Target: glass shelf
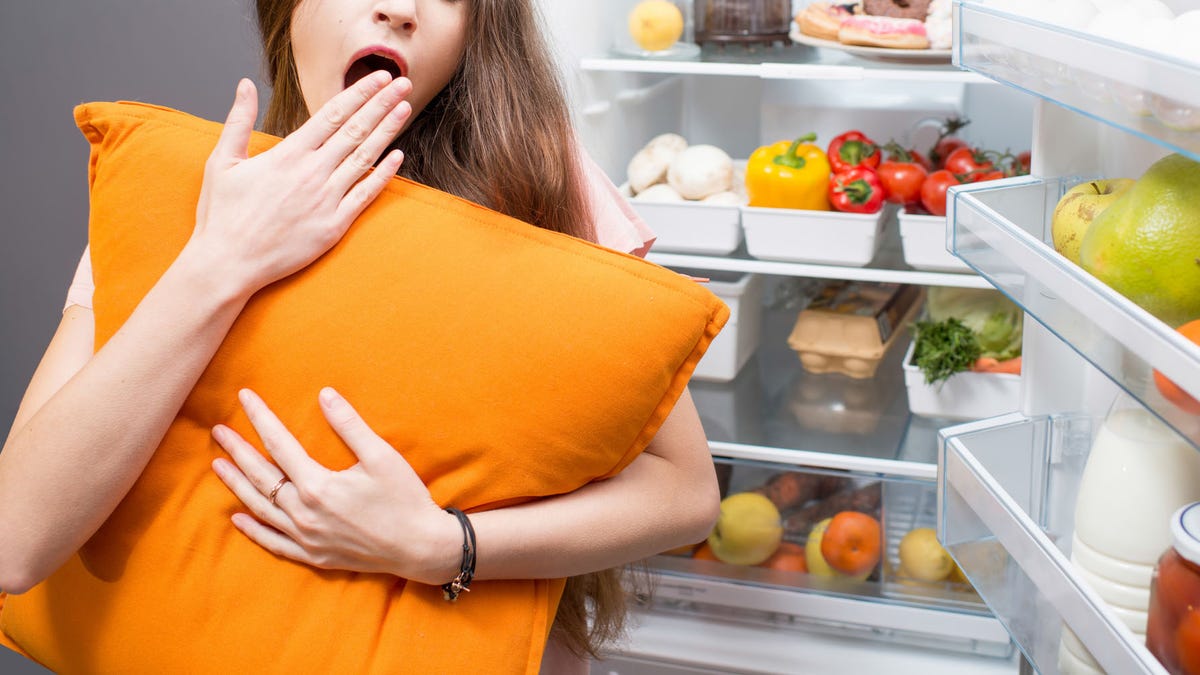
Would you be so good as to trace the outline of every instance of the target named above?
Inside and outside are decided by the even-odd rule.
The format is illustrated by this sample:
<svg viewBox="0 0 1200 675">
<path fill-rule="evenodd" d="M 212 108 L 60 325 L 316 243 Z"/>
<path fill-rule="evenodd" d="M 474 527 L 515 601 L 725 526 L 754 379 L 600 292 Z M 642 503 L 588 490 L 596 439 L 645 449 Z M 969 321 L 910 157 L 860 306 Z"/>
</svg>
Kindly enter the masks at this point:
<svg viewBox="0 0 1200 675">
<path fill-rule="evenodd" d="M 1025 418 L 1015 414 L 944 430 L 938 502 L 941 513 L 939 537 L 989 607 L 1003 623 L 1029 662 L 1043 675 L 1058 673 L 1063 627 L 1069 627 L 1107 673 L 1142 674 L 1166 675 L 1160 664 L 1108 606 L 1081 578 L 1069 558 L 1078 485 L 1099 419 L 1082 416 Z"/>
<path fill-rule="evenodd" d="M 1006 13 L 965 0 L 956 0 L 953 11 L 960 34 L 955 42 L 954 63 L 973 72 L 1014 87 L 1146 139 L 1200 161 L 1200 86 L 1200 64 L 1191 63 L 1088 34 Z"/>
<path fill-rule="evenodd" d="M 1041 179 L 1024 177 L 954 188 L 948 216 L 954 226 L 949 234 L 952 251 L 1131 395 L 1200 449 L 1200 416 L 1186 414 L 1161 396 L 1150 377 L 1152 369 L 1161 370 L 1192 396 L 1200 396 L 1200 349 L 1156 318 L 1054 251 L 1049 244 L 1051 218 L 1056 203 L 1066 190 L 1083 179 Z"/>
<path fill-rule="evenodd" d="M 760 260 L 749 256 L 744 243 L 732 254 L 719 256 L 678 253 L 651 252 L 647 257 L 650 261 L 669 267 L 684 267 L 696 269 L 747 272 L 781 276 L 913 284 L 923 286 L 944 286 L 978 288 L 992 288 L 986 280 L 975 274 L 919 271 L 905 264 L 898 226 L 893 216 L 884 229 L 884 239 L 874 260 L 866 267 L 855 267 Z"/>
<path fill-rule="evenodd" d="M 902 363 L 909 339 L 898 340 L 880 364 L 875 377 L 858 380 L 836 373 L 816 374 L 805 372 L 795 352 L 786 343 L 802 305 L 794 299 L 764 308 L 758 348 L 731 382 L 693 381 L 688 385 L 714 455 L 733 459 L 794 464 L 850 472 L 860 476 L 903 478 L 932 482 L 937 478 L 937 431 L 958 422 L 913 415 L 909 410 Z"/>
<path fill-rule="evenodd" d="M 746 48 L 731 45 L 725 48 L 708 46 L 702 48 L 700 58 L 692 60 L 638 59 L 604 55 L 582 59 L 580 66 L 583 71 L 599 71 L 754 77 L 768 79 L 881 80 L 980 83 L 992 83 L 990 79 L 952 66 L 949 62 L 945 64 L 862 58 L 837 50 L 792 44 L 784 46 Z"/>
</svg>

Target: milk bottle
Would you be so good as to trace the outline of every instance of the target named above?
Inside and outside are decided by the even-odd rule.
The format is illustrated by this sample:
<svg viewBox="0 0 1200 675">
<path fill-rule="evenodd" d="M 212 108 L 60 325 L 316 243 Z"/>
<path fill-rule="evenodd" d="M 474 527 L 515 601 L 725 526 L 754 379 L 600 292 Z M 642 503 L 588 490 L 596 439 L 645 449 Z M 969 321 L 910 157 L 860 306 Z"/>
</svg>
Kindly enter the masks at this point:
<svg viewBox="0 0 1200 675">
<path fill-rule="evenodd" d="M 1134 400 L 1122 394 L 1112 407 L 1094 441 L 1081 480 L 1076 505 L 1071 560 L 1079 574 L 1143 643 L 1145 638 L 1151 579 L 1158 556 L 1171 545 L 1170 521 L 1173 513 L 1185 504 L 1200 500 L 1200 453 Z M 1071 675 L 1103 672 L 1075 635 L 1064 626 L 1059 655 L 1059 672 Z"/>
</svg>

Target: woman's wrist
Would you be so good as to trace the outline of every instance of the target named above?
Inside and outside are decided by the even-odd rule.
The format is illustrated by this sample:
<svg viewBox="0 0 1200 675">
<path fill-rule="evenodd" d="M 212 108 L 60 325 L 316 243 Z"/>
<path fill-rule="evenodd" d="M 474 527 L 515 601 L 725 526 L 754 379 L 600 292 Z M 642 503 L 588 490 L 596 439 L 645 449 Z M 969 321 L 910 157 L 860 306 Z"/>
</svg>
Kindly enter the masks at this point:
<svg viewBox="0 0 1200 675">
<path fill-rule="evenodd" d="M 258 289 L 252 284 L 229 263 L 228 256 L 200 243 L 193 239 L 183 249 L 172 265 L 169 271 L 182 279 L 185 286 L 202 294 L 206 298 L 216 302 L 218 306 L 232 305 L 241 308 Z"/>
<path fill-rule="evenodd" d="M 450 513 L 439 509 L 437 517 L 432 517 L 422 525 L 416 526 L 418 531 L 409 533 L 417 543 L 412 549 L 412 553 L 403 569 L 397 570 L 397 575 L 421 583 L 432 585 L 442 585 L 454 579 L 459 573 L 462 560 L 463 530 L 457 518 Z"/>
</svg>

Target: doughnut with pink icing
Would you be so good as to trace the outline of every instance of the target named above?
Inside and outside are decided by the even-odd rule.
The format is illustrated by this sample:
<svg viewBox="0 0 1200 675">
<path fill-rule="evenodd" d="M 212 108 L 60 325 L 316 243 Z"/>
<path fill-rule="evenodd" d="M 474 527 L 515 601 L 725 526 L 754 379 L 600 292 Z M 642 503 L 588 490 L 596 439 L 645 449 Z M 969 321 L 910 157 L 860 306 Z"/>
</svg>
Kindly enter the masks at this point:
<svg viewBox="0 0 1200 675">
<path fill-rule="evenodd" d="M 796 21 L 799 29 L 802 34 L 822 39 L 834 41 L 838 41 L 838 32 L 843 21 L 851 17 L 851 12 L 841 5 L 833 5 L 827 2 L 813 2 L 806 6 L 804 10 L 797 14 Z"/>
<path fill-rule="evenodd" d="M 838 40 L 844 44 L 903 49 L 928 49 L 930 45 L 924 22 L 914 19 L 900 18 L 866 15 L 848 17 L 841 25 L 838 32 Z"/>
</svg>

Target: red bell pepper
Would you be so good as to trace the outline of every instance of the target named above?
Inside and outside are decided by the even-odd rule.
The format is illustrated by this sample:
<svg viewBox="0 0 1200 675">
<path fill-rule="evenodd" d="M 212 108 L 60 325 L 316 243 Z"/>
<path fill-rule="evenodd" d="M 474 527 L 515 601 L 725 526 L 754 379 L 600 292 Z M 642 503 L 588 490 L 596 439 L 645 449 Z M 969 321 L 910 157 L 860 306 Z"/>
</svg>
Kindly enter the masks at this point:
<svg viewBox="0 0 1200 675">
<path fill-rule="evenodd" d="M 857 167 L 848 169 L 834 174 L 830 180 L 828 192 L 829 199 L 835 210 L 853 213 L 876 213 L 882 208 L 886 193 L 876 173 L 867 167 Z"/>
<path fill-rule="evenodd" d="M 858 167 L 865 167 L 873 169 L 879 165 L 882 160 L 882 150 L 876 143 L 860 132 L 855 130 L 846 132 L 832 139 L 828 147 L 827 155 L 834 173 L 839 173 L 848 169 Z"/>
</svg>

